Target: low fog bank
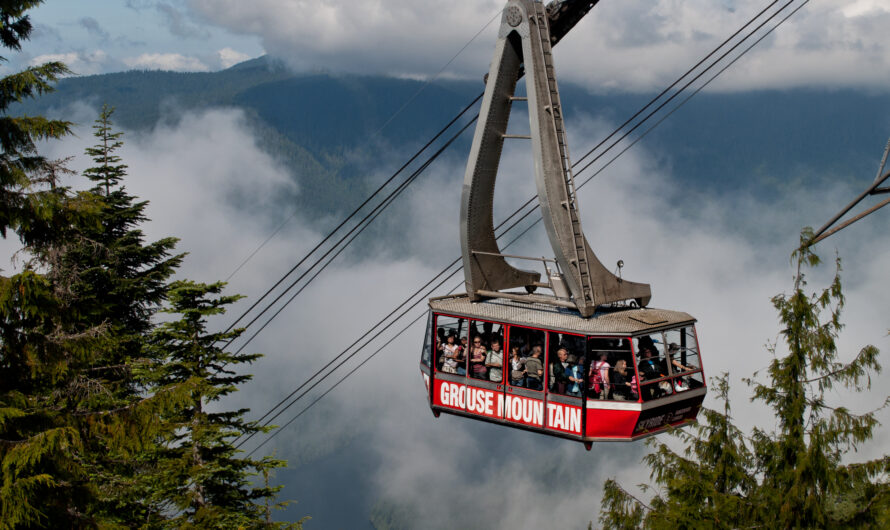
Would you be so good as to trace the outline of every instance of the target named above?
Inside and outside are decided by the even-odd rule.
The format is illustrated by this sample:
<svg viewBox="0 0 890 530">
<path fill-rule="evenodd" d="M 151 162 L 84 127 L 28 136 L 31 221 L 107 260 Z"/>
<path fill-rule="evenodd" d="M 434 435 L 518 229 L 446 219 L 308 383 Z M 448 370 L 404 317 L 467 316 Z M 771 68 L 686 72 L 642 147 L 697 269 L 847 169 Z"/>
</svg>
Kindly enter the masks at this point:
<svg viewBox="0 0 890 530">
<path fill-rule="evenodd" d="M 629 487 L 649 478 L 640 461 L 646 450 L 643 444 L 598 444 L 588 453 L 580 444 L 444 415 L 434 420 L 427 406 L 418 366 L 423 319 L 264 448 L 292 464 L 277 476 L 286 485 L 282 498 L 297 500 L 285 517 L 313 516 L 306 528 L 367 527 L 369 514 L 407 518 L 400 523 L 425 528 L 583 527 L 597 517 L 603 480 L 613 476 Z M 764 344 L 778 339 L 779 326 L 769 298 L 791 289 L 791 254 L 803 225 L 820 225 L 868 183 L 866 174 L 861 181 L 809 187 L 766 206 L 742 192 L 706 195 L 683 186 L 682 176 L 663 171 L 671 154 L 648 152 L 644 141 L 579 191 L 585 232 L 601 260 L 611 269 L 619 258 L 625 262 L 623 277 L 652 284 L 652 306 L 686 311 L 697 317 L 704 369 L 709 376 L 729 372 L 735 417 L 742 426 L 770 428 L 764 408 L 748 402 L 749 389 L 740 380 L 767 366 L 771 358 Z M 172 235 L 182 238 L 178 249 L 190 253 L 179 276 L 209 282 L 225 278 L 280 224 L 294 213 L 283 198 L 299 193 L 300 168 L 285 168 L 256 144 L 239 110 L 223 109 L 171 118 L 145 134 L 126 134 L 120 155 L 129 166 L 128 191 L 150 201 L 146 234 L 151 240 Z M 457 256 L 459 199 L 464 167 L 457 161 L 436 165 L 382 218 L 387 234 L 329 268 L 251 344 L 250 350 L 267 355 L 251 368 L 255 379 L 224 406 L 249 406 L 256 418 L 369 328 Z M 840 341 L 842 357 L 849 360 L 868 342 L 887 352 L 890 250 L 883 211 L 818 245 L 826 264 L 808 276 L 813 289 L 830 281 L 835 251 L 843 258 L 847 327 Z M 302 228 L 313 224 L 299 213 L 231 280 L 229 292 L 249 295 L 220 322 L 228 324 L 324 235 Z M 522 144 L 509 144 L 505 151 L 495 203 L 495 220 L 501 219 L 535 192 L 529 156 Z M 604 137 L 612 124 L 591 118 L 575 121 L 570 137 L 579 154 L 589 139 Z M 540 224 L 508 252 L 536 256 L 552 254 Z M 76 137 L 52 144 L 53 156 L 69 156 L 94 143 L 87 128 Z M 874 407 L 876 397 L 836 393 L 837 402 L 860 412 Z M 880 454 L 890 435 L 883 426 L 874 442 L 859 449 L 857 459 Z M 391 244 L 413 249 L 411 258 L 396 258 L 386 249 Z M 407 323 L 373 334 L 379 346 Z M 71 163 L 78 171 L 91 164 L 81 155 Z M 874 388 L 887 388 L 886 374 L 873 379 Z M 80 123 L 90 123 L 96 112 L 85 108 Z M 296 406 L 275 422 L 281 424 L 302 408 Z M 446 283 L 441 294 L 460 282 L 459 277 Z M 419 307 L 407 314 L 412 318 L 424 313 Z"/>
</svg>

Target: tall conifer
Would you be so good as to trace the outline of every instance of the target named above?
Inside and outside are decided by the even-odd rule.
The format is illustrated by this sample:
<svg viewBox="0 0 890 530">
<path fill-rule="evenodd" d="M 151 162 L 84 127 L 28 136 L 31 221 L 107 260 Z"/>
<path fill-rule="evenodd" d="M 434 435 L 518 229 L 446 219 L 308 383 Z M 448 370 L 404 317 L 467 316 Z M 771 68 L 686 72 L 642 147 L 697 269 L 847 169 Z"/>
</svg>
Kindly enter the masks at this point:
<svg viewBox="0 0 890 530">
<path fill-rule="evenodd" d="M 241 296 L 221 296 L 222 282 L 208 285 L 186 281 L 172 283 L 169 293 L 170 308 L 164 311 L 179 315 L 179 320 L 162 323 L 154 333 L 155 345 L 167 358 L 158 372 L 158 393 L 184 386 L 190 389 L 189 404 L 167 418 L 166 448 L 162 452 L 162 462 L 156 482 L 155 495 L 166 511 L 176 514 L 170 521 L 171 527 L 194 526 L 206 528 L 267 527 L 301 528 L 301 524 L 276 524 L 268 520 L 268 503 L 280 488 L 251 484 L 250 476 L 262 475 L 268 480 L 268 470 L 285 465 L 273 459 L 254 460 L 237 456 L 233 443 L 234 438 L 262 430 L 253 423 L 244 421 L 243 416 L 248 410 L 219 411 L 219 400 L 237 390 L 237 386 L 249 380 L 251 376 L 237 373 L 238 365 L 255 361 L 260 355 L 227 352 L 221 346 L 242 334 L 240 329 L 227 332 L 208 332 L 206 318 L 223 313 L 226 307 Z"/>
<path fill-rule="evenodd" d="M 73 331 L 63 292 L 38 270 L 30 267 L 18 274 L 0 278 L 0 462 L 0 527 L 43 525 L 72 526 L 86 519 L 77 501 L 90 496 L 84 469 L 75 454 L 82 446 L 80 433 L 70 420 L 60 389 L 69 388 L 71 365 L 89 358 L 99 329 Z M 69 71 L 61 62 L 51 62 L 0 78 L 0 233 L 4 238 L 11 228 L 25 245 L 47 237 L 72 219 L 88 211 L 89 201 L 71 200 L 68 190 L 56 184 L 61 170 L 57 162 L 49 161 L 37 152 L 37 141 L 64 136 L 69 132 L 70 123 L 38 117 L 9 116 L 8 111 L 11 104 L 51 91 L 53 82 Z M 29 36 L 33 27 L 25 11 L 43 2 L 12 0 L 0 4 L 0 41 L 5 48 L 18 52 Z"/>
<path fill-rule="evenodd" d="M 33 174 L 26 203 L 42 205 L 43 215 L 21 215 L 15 230 L 25 244 L 26 270 L 0 283 L 5 391 L 0 402 L 15 405 L 0 424 L 10 450 L 3 453 L 9 497 L 4 496 L 3 509 L 9 520 L 54 526 L 131 525 L 153 517 L 139 478 L 145 452 L 155 443 L 160 414 L 182 397 L 171 393 L 147 395 L 146 371 L 158 363 L 150 358 L 145 339 L 153 327 L 152 316 L 164 299 L 167 281 L 183 257 L 170 254 L 176 241 L 173 237 L 146 244 L 139 225 L 145 221 L 145 202 L 137 202 L 122 186 L 125 168 L 114 153 L 122 144 L 111 128 L 111 110 L 106 107 L 101 113 L 96 133 L 100 143 L 90 151 L 96 165 L 87 172 L 98 183 L 91 191 L 74 193 L 56 181 L 65 168 L 48 162 Z M 29 495 L 18 493 L 28 486 Z"/>
<path fill-rule="evenodd" d="M 811 240 L 811 231 L 805 230 L 801 236 L 802 247 L 793 255 L 797 266 L 791 294 L 781 294 L 771 299 L 783 327 L 782 336 L 788 353 L 779 358 L 775 345 L 769 348 L 774 357 L 767 369 L 767 380 L 746 379 L 753 388 L 752 400 L 762 402 L 771 409 L 777 421 L 775 430 L 755 427 L 748 436 L 731 422 L 726 375 L 714 383 L 725 410 L 703 412 L 703 423 L 694 430 L 674 433 L 684 442 L 685 449 L 680 454 L 659 439 L 652 442 L 656 450 L 644 459 L 660 492 L 647 502 L 631 495 L 612 479 L 606 482 L 600 520 L 606 528 L 673 528 L 684 527 L 729 528 L 765 527 L 774 528 L 885 528 L 890 522 L 890 456 L 858 462 L 853 455 L 859 446 L 871 439 L 878 422 L 875 412 L 890 402 L 886 399 L 870 412 L 854 413 L 845 407 L 829 405 L 829 393 L 835 388 L 851 394 L 869 390 L 871 375 L 880 372 L 877 349 L 868 345 L 847 363 L 839 361 L 836 340 L 842 326 L 840 317 L 844 302 L 840 278 L 840 260 L 830 286 L 811 294 L 806 291 L 804 268 L 817 266 L 820 260 L 803 242 Z"/>
</svg>

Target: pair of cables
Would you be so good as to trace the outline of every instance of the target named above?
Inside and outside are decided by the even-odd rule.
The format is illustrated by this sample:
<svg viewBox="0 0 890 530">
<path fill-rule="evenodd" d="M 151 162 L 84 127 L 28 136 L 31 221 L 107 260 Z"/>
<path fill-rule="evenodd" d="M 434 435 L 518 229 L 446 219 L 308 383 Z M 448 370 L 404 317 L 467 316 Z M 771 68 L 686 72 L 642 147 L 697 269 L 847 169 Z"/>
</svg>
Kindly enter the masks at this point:
<svg viewBox="0 0 890 530">
<path fill-rule="evenodd" d="M 775 8 L 781 2 L 774 0 L 685 73 L 573 164 L 573 169 L 590 157 L 589 161 L 574 173 L 576 178 L 589 169 L 593 172 L 576 187 L 582 188 L 731 66 L 807 4 L 809 0 L 798 2 L 790 0 Z M 270 427 L 275 419 L 308 396 L 310 392 L 370 345 L 373 341 L 406 317 L 409 312 L 438 290 L 461 270 L 459 257 L 418 289 L 370 329 L 301 384 L 255 422 L 264 427 Z M 390 338 L 350 371 L 335 381 L 333 385 L 303 408 L 280 428 L 274 431 L 259 445 L 249 453 L 254 453 L 306 412 L 346 379 L 350 377 L 394 340 L 405 332 L 425 315 L 426 310 Z M 515 229 L 539 207 L 534 204 L 536 197 L 532 197 L 496 227 L 496 237 L 499 239 Z M 619 149 L 619 144 L 650 120 L 654 122 L 601 166 L 593 170 L 593 165 L 611 151 Z M 526 234 L 541 219 L 537 219 L 501 248 L 506 249 Z M 671 108 L 657 115 L 682 94 L 691 90 L 688 94 Z M 253 437 L 255 433 L 242 438 L 235 446 L 240 448 Z M 692 88 L 695 83 L 705 77 L 708 73 L 713 73 L 697 86 Z"/>
</svg>

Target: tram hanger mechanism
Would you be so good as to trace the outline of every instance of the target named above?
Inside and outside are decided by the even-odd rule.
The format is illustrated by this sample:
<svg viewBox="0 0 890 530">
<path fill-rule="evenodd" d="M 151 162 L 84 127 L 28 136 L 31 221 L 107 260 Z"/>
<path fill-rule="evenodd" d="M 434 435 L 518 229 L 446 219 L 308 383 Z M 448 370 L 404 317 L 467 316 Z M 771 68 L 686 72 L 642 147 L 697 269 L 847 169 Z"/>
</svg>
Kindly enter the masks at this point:
<svg viewBox="0 0 890 530">
<path fill-rule="evenodd" d="M 460 227 L 466 294 L 431 299 L 426 339 L 420 364 L 433 413 L 446 412 L 581 441 L 589 448 L 594 440 L 633 440 L 694 421 L 706 393 L 693 317 L 681 312 L 646 308 L 651 298 L 650 285 L 626 280 L 608 271 L 595 255 L 583 233 L 552 52 L 552 48 L 599 0 L 555 0 L 545 6 L 540 0 L 509 0 L 504 9 L 465 175 L 462 194 Z M 495 239 L 492 209 L 495 181 L 505 139 L 518 137 L 506 134 L 513 103 L 527 101 L 531 135 L 522 138 L 531 141 L 536 185 L 543 221 L 555 256 L 553 260 L 503 255 Z M 513 267 L 506 258 L 543 261 L 545 275 Z M 517 83 L 524 74 L 527 97 L 516 97 Z M 551 290 L 552 294 L 537 293 L 539 288 Z"/>
<path fill-rule="evenodd" d="M 577 10 L 592 7 L 596 2 L 552 2 L 548 11 L 541 2 L 520 0 L 509 2 L 505 8 L 466 170 L 462 196 L 460 233 L 467 295 L 475 302 L 485 297 L 515 298 L 522 295 L 501 293 L 505 289 L 525 287 L 530 301 L 576 308 L 582 317 L 590 317 L 598 305 L 633 299 L 640 305 L 647 305 L 652 295 L 649 285 L 623 280 L 608 271 L 596 257 L 582 231 L 565 127 L 553 61 L 549 11 L 559 20 L 560 15 L 579 21 Z M 542 283 L 540 273 L 521 270 L 511 266 L 500 252 L 494 234 L 492 207 L 496 177 L 511 111 L 520 74 L 524 67 L 526 78 L 526 88 L 535 178 L 543 220 L 560 272 L 555 272 Z M 554 291 L 553 298 L 531 294 L 540 286 Z"/>
</svg>

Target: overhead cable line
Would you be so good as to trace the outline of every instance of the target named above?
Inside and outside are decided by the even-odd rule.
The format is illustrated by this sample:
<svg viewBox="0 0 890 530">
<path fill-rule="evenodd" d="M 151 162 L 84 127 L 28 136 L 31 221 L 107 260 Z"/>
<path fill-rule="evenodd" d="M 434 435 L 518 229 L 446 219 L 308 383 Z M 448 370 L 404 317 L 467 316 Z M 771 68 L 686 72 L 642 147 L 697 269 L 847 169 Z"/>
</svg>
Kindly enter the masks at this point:
<svg viewBox="0 0 890 530">
<path fill-rule="evenodd" d="M 502 10 L 498 10 L 451 58 L 431 77 L 425 80 L 419 88 L 395 112 L 390 115 L 388 119 L 367 138 L 372 139 L 378 135 L 400 114 L 467 49 L 491 24 L 501 13 Z M 255 249 L 229 274 L 225 281 L 227 282 L 238 272 L 272 239 L 278 234 L 283 227 L 287 224 L 296 216 L 297 212 L 295 211 L 284 221 Z"/>
<path fill-rule="evenodd" d="M 711 69 L 758 31 L 793 3 L 796 0 L 789 0 L 783 6 L 752 30 L 746 37 L 735 44 L 727 50 L 721 55 L 709 66 L 683 85 L 680 89 L 660 104 L 645 117 L 614 142 L 604 151 L 595 157 L 581 168 L 578 172 L 584 171 L 612 148 L 636 130 L 643 123 L 663 108 Z M 708 58 L 725 45 L 742 30 L 739 30 L 695 66 L 686 72 L 680 79 L 684 78 L 688 75 Z M 748 26 L 771 6 L 777 2 L 774 1 L 744 26 L 743 28 Z M 595 151 L 603 143 L 601 142 L 578 160 L 575 165 Z M 670 89 L 667 89 L 653 99 L 653 102 L 666 93 Z M 622 127 L 631 121 L 633 119 L 626 121 Z M 671 87 L 675 86 L 677 82 L 671 85 Z"/>
<path fill-rule="evenodd" d="M 595 173 L 583 181 L 578 187 L 579 189 L 589 182 L 625 152 L 639 141 L 677 110 L 687 102 L 695 95 L 708 85 L 728 68 L 781 25 L 810 1 L 806 0 L 754 42 L 711 77 L 701 86 L 697 88 L 694 92 L 683 100 L 674 108 L 645 131 L 641 136 L 637 138 L 614 157 L 604 166 L 596 171 Z M 268 416 L 308 384 L 312 379 L 316 377 L 323 371 L 328 368 L 336 362 L 361 340 L 361 338 L 347 348 L 315 374 L 308 379 L 295 390 L 266 413 L 256 422 L 261 422 L 265 419 L 269 418 L 264 425 L 267 426 L 276 418 L 285 411 L 292 406 L 316 386 L 328 377 L 332 375 L 334 371 L 361 351 L 367 344 L 367 342 L 358 349 L 343 360 L 341 364 L 326 374 L 302 394 L 289 403 L 285 407 L 270 418 Z M 461 259 L 459 258 L 450 264 L 431 280 L 420 289 L 410 296 L 404 302 L 377 324 L 367 333 L 361 336 L 366 337 L 401 308 L 411 300 L 443 274 L 447 272 L 450 268 L 457 264 Z M 498 239 L 516 226 L 538 208 L 535 207 L 525 213 L 498 236 Z M 518 214 L 526 207 L 534 201 L 535 197 L 533 197 L 506 219 L 499 224 L 497 228 L 501 227 L 508 221 Z M 514 243 L 540 221 L 540 218 L 527 227 L 506 246 L 508 246 Z M 392 322 L 377 333 L 383 332 L 394 324 L 407 313 L 407 311 L 416 306 L 420 302 L 416 302 L 406 310 Z M 742 41 L 743 42 L 749 38 L 757 31 L 764 26 L 761 24 L 747 35 Z M 578 173 L 590 167 L 592 162 L 584 166 Z M 449 275 L 443 282 L 458 272 L 459 268 Z M 642 120 L 641 123 L 651 118 L 652 112 L 647 117 Z M 717 64 L 717 62 L 709 66 L 705 71 L 709 70 Z M 239 447 L 251 437 L 249 437 L 237 445 Z M 356 371 L 357 367 L 347 375 L 344 379 Z M 779 12 L 787 7 L 792 2 L 788 2 Z M 616 145 L 612 144 L 606 151 L 606 153 Z M 777 12 L 768 19 L 771 20 L 779 13 Z M 755 19 L 765 12 L 765 10 L 756 15 Z M 728 54 L 723 54 L 718 61 L 726 57 Z M 322 395 L 322 397 L 332 390 L 332 387 Z M 682 76 L 681 79 L 690 73 L 694 68 Z M 727 43 L 729 39 L 719 46 L 721 47 Z M 743 28 L 751 24 L 750 20 Z M 681 91 L 690 85 L 687 83 Z M 431 290 L 434 291 L 442 282 Z M 652 104 L 651 101 L 643 110 Z M 280 430 L 270 435 L 273 436 Z M 738 44 L 732 49 L 738 48 Z M 634 115 L 638 116 L 642 111 Z M 629 123 L 627 122 L 618 129 Z M 695 78 L 700 78 L 701 74 Z M 769 5 L 773 5 L 777 2 L 775 2 Z M 318 401 L 316 399 L 312 404 Z M 573 166 L 578 164 L 577 161 Z M 709 56 L 713 55 L 713 51 Z M 662 95 L 658 95 L 656 99 Z M 675 81 L 674 85 L 678 84 Z M 363 362 L 359 367 L 365 363 Z M 294 420 L 292 419 L 288 424 Z M 600 145 L 605 142 L 601 142 Z"/>
<path fill-rule="evenodd" d="M 774 0 L 714 49 L 665 89 L 629 118 L 611 133 L 597 144 L 584 155 L 574 162 L 573 166 L 581 163 L 589 155 L 605 143 L 622 129 L 629 124 L 659 99 L 666 94 L 679 83 L 684 78 L 715 54 L 721 48 L 737 36 L 770 8 L 779 2 L 779 0 Z"/>
<path fill-rule="evenodd" d="M 328 241 L 378 195 L 400 174 L 453 125 L 471 108 L 482 98 L 481 92 L 474 100 L 463 109 L 431 139 L 357 207 L 311 250 L 305 255 L 286 273 L 232 323 L 225 331 L 230 331 L 273 292 L 280 285 Z M 351 232 L 342 237 L 335 245 L 339 245 L 348 237 Z M 266 312 L 280 297 L 279 295 L 259 316 Z M 369 218 L 368 214 L 360 221 L 358 226 Z M 258 317 L 252 320 L 244 327 L 249 327 Z M 315 262 L 317 265 L 327 254 Z M 426 168 L 430 160 L 425 165 Z M 301 278 L 305 276 L 305 272 Z"/>
<path fill-rule="evenodd" d="M 406 189 L 418 176 L 462 134 L 478 119 L 474 117 L 469 121 L 407 179 L 401 184 L 381 203 L 365 216 L 366 217 L 343 237 L 338 244 L 348 237 L 349 238 L 326 263 L 319 268 L 311 278 L 305 283 L 248 339 L 241 345 L 235 353 L 239 353 L 262 331 L 344 250 Z M 295 280 L 274 300 L 258 315 L 247 325 L 250 326 L 291 289 L 322 260 L 330 254 L 338 246 L 336 245 L 330 249 L 311 267 Z"/>
<path fill-rule="evenodd" d="M 836 226 L 833 226 L 845 215 L 868 196 L 890 193 L 890 186 L 880 186 L 890 178 L 890 171 L 884 172 L 890 151 L 890 141 L 889 139 L 883 154 L 876 177 L 872 184 L 856 198 L 816 231 L 812 235 L 801 247 L 803 248 L 811 246 L 858 221 L 890 203 L 890 199 L 886 199 L 864 210 Z"/>
<path fill-rule="evenodd" d="M 804 2 L 751 44 L 689 95 L 636 138 L 591 175 L 584 179 L 576 188 L 580 189 L 607 168 L 622 155 L 645 137 L 664 121 L 688 102 L 693 97 L 707 86 L 732 65 L 803 7 L 809 0 L 804 0 Z M 538 218 L 513 239 L 509 244 L 513 243 L 524 235 L 543 219 Z M 536 205 L 523 214 L 511 227 L 515 226 L 534 212 L 538 210 L 540 206 Z M 591 165 L 587 164 L 575 174 L 576 178 Z M 534 197 L 523 205 L 521 209 L 532 203 Z M 890 172 L 884 178 L 890 177 Z M 872 189 L 878 185 L 873 185 Z"/>
</svg>

